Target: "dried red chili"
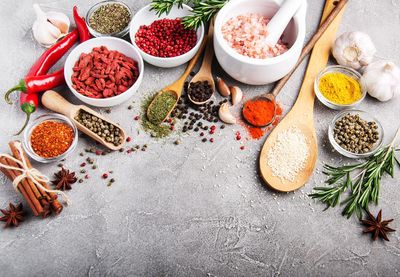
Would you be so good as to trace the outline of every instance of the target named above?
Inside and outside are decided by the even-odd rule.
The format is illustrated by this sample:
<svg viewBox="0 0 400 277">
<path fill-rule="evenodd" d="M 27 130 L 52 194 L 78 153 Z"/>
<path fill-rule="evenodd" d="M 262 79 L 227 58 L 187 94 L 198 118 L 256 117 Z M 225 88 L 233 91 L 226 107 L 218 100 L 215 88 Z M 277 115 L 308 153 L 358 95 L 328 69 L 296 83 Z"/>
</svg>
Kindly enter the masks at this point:
<svg viewBox="0 0 400 277">
<path fill-rule="evenodd" d="M 59 156 L 67 151 L 71 145 L 74 139 L 74 131 L 68 124 L 56 121 L 44 121 L 35 127 L 32 132 L 30 138 L 30 143 L 32 148 L 35 153 L 41 157 L 46 158 L 51 158 Z"/>
</svg>

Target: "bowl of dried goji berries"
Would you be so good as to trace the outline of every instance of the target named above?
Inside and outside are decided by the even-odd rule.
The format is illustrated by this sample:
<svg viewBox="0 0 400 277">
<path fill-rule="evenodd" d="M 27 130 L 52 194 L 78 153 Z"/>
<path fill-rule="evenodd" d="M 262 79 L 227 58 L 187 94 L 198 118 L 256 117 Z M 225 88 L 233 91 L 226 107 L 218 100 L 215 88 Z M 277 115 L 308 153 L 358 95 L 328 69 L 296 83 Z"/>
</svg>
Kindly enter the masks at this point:
<svg viewBox="0 0 400 277">
<path fill-rule="evenodd" d="M 134 48 L 131 44 L 122 39 L 111 37 L 101 37 L 91 39 L 77 46 L 69 55 L 66 59 L 64 73 L 67 85 L 74 95 L 79 99 L 89 105 L 100 107 L 109 107 L 121 104 L 131 98 L 138 89 L 142 81 L 144 65 L 143 60 L 138 50 Z"/>
<path fill-rule="evenodd" d="M 155 66 L 165 68 L 169 68 L 179 66 L 187 62 L 192 59 L 199 49 L 204 36 L 204 26 L 202 22 L 197 29 L 191 29 L 184 26 L 182 18 L 192 14 L 192 8 L 184 4 L 179 7 L 175 4 L 167 14 L 158 15 L 155 10 L 151 10 L 151 5 L 145 6 L 135 14 L 131 22 L 129 32 L 132 43 L 139 51 L 146 62 Z"/>
</svg>

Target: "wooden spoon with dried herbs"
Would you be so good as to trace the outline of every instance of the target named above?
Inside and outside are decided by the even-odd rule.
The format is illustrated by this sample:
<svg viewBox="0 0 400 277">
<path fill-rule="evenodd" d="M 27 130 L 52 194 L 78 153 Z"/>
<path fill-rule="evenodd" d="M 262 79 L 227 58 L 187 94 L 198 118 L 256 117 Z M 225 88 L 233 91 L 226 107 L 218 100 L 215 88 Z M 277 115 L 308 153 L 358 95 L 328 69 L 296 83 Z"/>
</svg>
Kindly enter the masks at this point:
<svg viewBox="0 0 400 277">
<path fill-rule="evenodd" d="M 157 93 L 150 104 L 147 109 L 147 117 L 150 122 L 156 125 L 160 124 L 167 118 L 174 108 L 180 97 L 183 89 L 185 80 L 189 75 L 191 71 L 196 64 L 200 56 L 204 49 L 206 41 L 207 36 L 205 36 L 198 51 L 189 63 L 185 71 L 179 79 L 174 83 L 169 85 Z"/>
<path fill-rule="evenodd" d="M 362 216 L 362 210 L 368 210 L 369 203 L 373 203 L 378 204 L 381 180 L 383 175 L 387 172 L 393 179 L 395 165 L 400 166 L 400 160 L 395 155 L 396 151 L 400 151 L 395 145 L 397 139 L 400 135 L 400 129 L 399 127 L 392 142 L 388 145 L 382 147 L 365 161 L 357 164 L 346 166 L 341 166 L 337 167 L 329 165 L 324 165 L 325 173 L 328 177 L 326 183 L 330 186 L 324 187 L 316 187 L 310 196 L 326 204 L 327 208 L 336 206 L 340 201 L 340 196 L 346 192 L 350 192 L 345 200 L 339 203 L 346 206 L 341 214 L 350 218 L 355 212 L 360 219 Z"/>
</svg>

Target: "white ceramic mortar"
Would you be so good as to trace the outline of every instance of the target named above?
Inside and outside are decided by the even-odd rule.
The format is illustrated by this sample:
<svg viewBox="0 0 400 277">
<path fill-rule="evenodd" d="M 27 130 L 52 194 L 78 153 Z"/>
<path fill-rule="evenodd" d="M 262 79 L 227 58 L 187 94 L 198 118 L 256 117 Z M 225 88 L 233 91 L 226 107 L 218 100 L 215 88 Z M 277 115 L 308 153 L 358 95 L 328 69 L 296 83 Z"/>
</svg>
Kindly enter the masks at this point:
<svg viewBox="0 0 400 277">
<path fill-rule="evenodd" d="M 248 13 L 256 13 L 264 15 L 271 18 L 275 14 L 283 0 L 231 0 L 221 9 L 216 18 L 214 36 L 214 44 L 215 54 L 222 68 L 233 78 L 241 82 L 252 85 L 261 85 L 273 83 L 286 75 L 295 65 L 301 53 L 305 39 L 306 25 L 305 18 L 306 20 L 307 0 L 297 0 L 304 2 L 293 18 L 284 32 L 283 37 L 284 42 L 288 43 L 289 50 L 283 54 L 273 58 L 263 59 L 257 59 L 244 56 L 238 53 L 229 46 L 228 42 L 224 39 L 221 31 L 223 24 L 231 18 L 240 15 Z"/>
</svg>

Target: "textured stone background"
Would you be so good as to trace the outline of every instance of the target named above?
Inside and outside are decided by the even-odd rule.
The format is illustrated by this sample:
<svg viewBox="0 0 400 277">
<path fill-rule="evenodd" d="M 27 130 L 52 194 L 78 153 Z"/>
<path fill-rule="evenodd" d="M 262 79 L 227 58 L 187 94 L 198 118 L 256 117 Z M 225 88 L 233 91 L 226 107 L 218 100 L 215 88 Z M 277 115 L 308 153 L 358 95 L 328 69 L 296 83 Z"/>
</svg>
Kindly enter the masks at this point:
<svg viewBox="0 0 400 277">
<path fill-rule="evenodd" d="M 172 143 L 179 135 L 160 141 L 151 140 L 131 118 L 139 112 L 139 103 L 145 94 L 156 91 L 177 78 L 183 72 L 184 67 L 168 70 L 155 68 L 146 64 L 144 81 L 138 93 L 132 100 L 136 102 L 132 111 L 127 110 L 128 103 L 112 109 L 111 118 L 120 123 L 133 135 L 135 142 L 149 145 L 149 151 L 130 155 L 115 153 L 98 160 L 99 170 L 91 173 L 92 178 L 83 184 L 75 184 L 69 194 L 74 203 L 59 216 L 43 220 L 30 217 L 17 229 L 0 230 L 0 276 L 197 276 L 268 276 L 272 275 L 367 276 L 371 275 L 396 276 L 400 271 L 400 233 L 391 234 L 389 243 L 378 242 L 372 243 L 368 237 L 361 234 L 362 230 L 355 218 L 347 220 L 341 216 L 338 208 L 323 212 L 323 206 L 311 200 L 307 195 L 313 187 L 322 183 L 325 178 L 320 172 L 323 162 L 341 164 L 348 161 L 332 151 L 327 139 L 327 125 L 336 113 L 316 102 L 315 117 L 320 149 L 318 168 L 309 183 L 302 190 L 283 195 L 269 190 L 258 180 L 256 162 L 262 141 L 243 141 L 246 151 L 239 150 L 240 144 L 234 140 L 235 130 L 245 132 L 241 127 L 227 128 L 217 137 L 214 144 L 202 144 L 197 136 L 184 137 L 179 147 Z M 2 0 L 0 4 L 1 70 L 0 86 L 3 91 L 20 79 L 43 50 L 32 38 L 31 27 L 34 17 L 31 1 Z M 400 64 L 399 52 L 400 0 L 351 0 L 340 31 L 361 30 L 370 34 L 379 50 L 377 57 L 391 59 Z M 386 142 L 392 137 L 399 123 L 399 110 L 400 98 L 387 103 L 380 103 L 368 97 L 360 107 L 377 115 L 384 125 Z M 385 217 L 395 219 L 393 227 L 400 230 L 399 177 L 395 179 L 384 177 L 379 207 L 371 207 L 374 213 L 382 207 Z M 0 101 L 0 152 L 8 151 L 7 144 L 24 119 L 17 104 L 9 106 Z M 305 67 L 304 63 L 278 98 L 287 112 L 296 97 Z M 96 1 L 49 1 L 40 1 L 45 7 L 70 13 L 74 2 L 85 12 Z M 10 183 L 0 176 L 0 208 L 23 199 L 12 188 Z M 324 0 L 310 0 L 307 18 L 308 37 L 315 29 L 319 20 Z M 80 139 L 79 147 L 65 164 L 77 171 L 82 160 L 77 153 L 93 143 L 86 139 Z M 117 181 L 111 188 L 100 178 L 101 172 L 111 168 Z M 247 97 L 266 91 L 269 87 L 243 87 Z M 58 168 L 54 165 L 37 166 L 50 176 Z M 146 1 L 127 1 L 134 12 L 144 5 Z M 225 77 L 217 65 L 214 71 Z"/>
</svg>

